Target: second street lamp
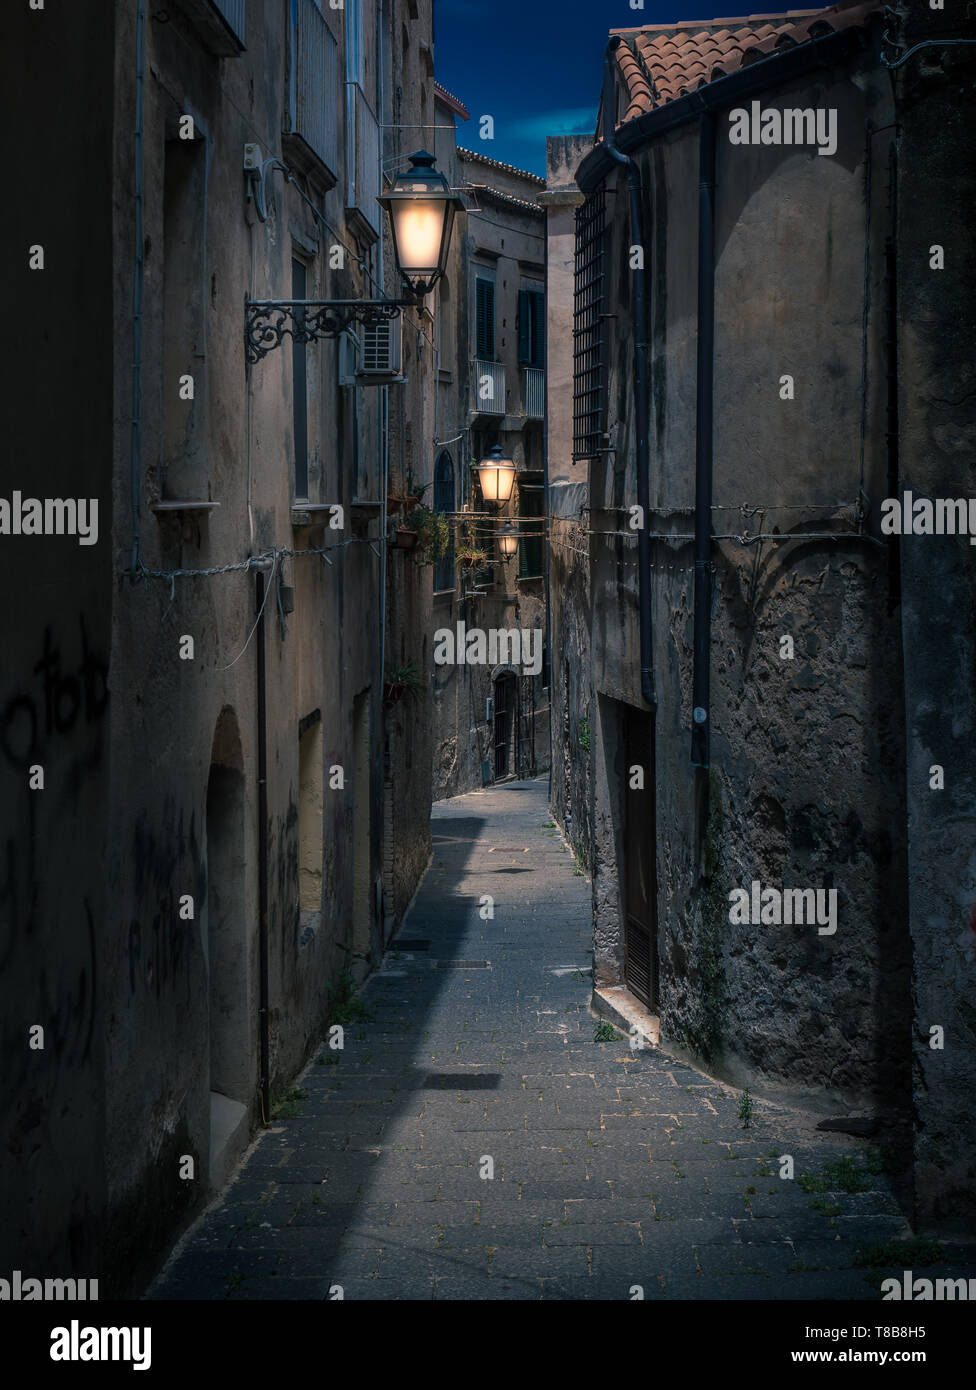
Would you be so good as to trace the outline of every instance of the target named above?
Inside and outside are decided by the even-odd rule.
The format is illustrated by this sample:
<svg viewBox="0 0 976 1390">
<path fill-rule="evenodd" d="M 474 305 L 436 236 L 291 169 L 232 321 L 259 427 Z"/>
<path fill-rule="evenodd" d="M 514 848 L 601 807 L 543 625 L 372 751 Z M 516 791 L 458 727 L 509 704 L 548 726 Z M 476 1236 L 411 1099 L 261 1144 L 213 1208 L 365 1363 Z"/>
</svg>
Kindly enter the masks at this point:
<svg viewBox="0 0 976 1390">
<path fill-rule="evenodd" d="M 514 486 L 516 474 L 516 466 L 513 460 L 506 458 L 500 446 L 496 445 L 485 458 L 475 465 L 478 473 L 483 498 L 486 503 L 504 503 L 510 500 Z"/>
<path fill-rule="evenodd" d="M 519 540 L 519 530 L 510 523 L 499 529 L 496 535 L 501 555 L 505 559 L 509 559 L 517 553 Z"/>
</svg>

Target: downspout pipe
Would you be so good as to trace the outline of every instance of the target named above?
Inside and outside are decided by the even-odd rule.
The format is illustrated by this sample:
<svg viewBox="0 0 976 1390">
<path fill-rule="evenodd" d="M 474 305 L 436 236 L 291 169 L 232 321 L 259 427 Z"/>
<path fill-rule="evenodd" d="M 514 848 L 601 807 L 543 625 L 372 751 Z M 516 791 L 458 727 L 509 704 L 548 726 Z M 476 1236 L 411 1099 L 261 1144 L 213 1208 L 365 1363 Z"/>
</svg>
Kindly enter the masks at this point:
<svg viewBox="0 0 976 1390">
<path fill-rule="evenodd" d="M 648 312 L 643 229 L 643 193 L 640 169 L 635 161 L 618 150 L 615 141 L 616 90 L 613 69 L 613 53 L 623 40 L 616 35 L 605 49 L 602 112 L 603 146 L 612 160 L 626 170 L 629 198 L 631 247 L 641 247 L 640 265 L 631 269 L 632 299 L 632 320 L 634 337 L 633 382 L 636 446 L 637 499 L 642 513 L 642 524 L 638 532 L 638 577 L 641 696 L 651 710 L 657 709 L 651 604 L 649 447 L 650 383 Z"/>
<path fill-rule="evenodd" d="M 132 393 L 130 435 L 130 487 L 132 526 L 130 569 L 133 581 L 137 578 L 140 565 L 140 549 L 141 531 L 140 508 L 142 435 L 141 402 L 142 334 L 142 309 L 144 282 L 144 129 L 145 43 L 146 0 L 139 0 L 136 17 L 136 39 L 135 107 L 133 136 L 134 200 L 134 232 L 135 250 L 132 298 Z"/>
<path fill-rule="evenodd" d="M 268 867 L 269 847 L 267 781 L 267 722 L 265 605 L 266 585 L 264 566 L 267 562 L 253 562 L 256 572 L 256 588 L 255 599 L 257 610 L 256 631 L 257 805 L 258 828 L 259 984 L 259 1017 L 260 1085 L 263 1124 L 270 1123 L 270 1060 Z"/>
<path fill-rule="evenodd" d="M 696 465 L 694 569 L 694 649 L 691 765 L 708 769 L 710 749 L 710 685 L 711 523 L 713 464 L 714 308 L 714 216 L 716 151 L 714 111 L 705 108 L 700 117 L 700 139 L 698 261 Z"/>
</svg>

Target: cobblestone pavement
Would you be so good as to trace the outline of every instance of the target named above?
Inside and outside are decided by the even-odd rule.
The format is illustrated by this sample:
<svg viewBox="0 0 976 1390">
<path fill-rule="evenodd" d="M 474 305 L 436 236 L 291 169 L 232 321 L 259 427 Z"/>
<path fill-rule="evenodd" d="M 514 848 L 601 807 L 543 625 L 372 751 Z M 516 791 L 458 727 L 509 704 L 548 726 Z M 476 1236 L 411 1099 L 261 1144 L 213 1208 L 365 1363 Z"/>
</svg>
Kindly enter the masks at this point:
<svg viewBox="0 0 976 1390">
<path fill-rule="evenodd" d="M 962 1251 L 922 1244 L 891 1249 L 912 1234 L 872 1154 L 844 1136 L 817 1134 L 813 1122 L 759 1101 L 748 1128 L 740 1120 L 740 1095 L 658 1049 L 631 1050 L 625 1038 L 595 1042 L 597 1023 L 589 1011 L 591 949 L 590 888 L 549 817 L 544 780 L 475 792 L 434 806 L 434 859 L 396 943 L 362 993 L 367 1015 L 347 1025 L 341 1053 L 323 1046 L 298 1083 L 301 1093 L 254 1146 L 230 1188 L 186 1236 L 148 1296 L 152 1298 L 328 1299 L 340 1285 L 345 1299 L 631 1299 L 640 1285 L 645 1299 L 880 1299 L 879 1279 L 907 1268 L 934 1278 L 976 1274 L 959 1267 Z M 795 1180 L 779 1178 L 779 1155 L 794 1158 Z M 481 918 L 483 894 L 494 898 L 494 918 Z"/>
</svg>

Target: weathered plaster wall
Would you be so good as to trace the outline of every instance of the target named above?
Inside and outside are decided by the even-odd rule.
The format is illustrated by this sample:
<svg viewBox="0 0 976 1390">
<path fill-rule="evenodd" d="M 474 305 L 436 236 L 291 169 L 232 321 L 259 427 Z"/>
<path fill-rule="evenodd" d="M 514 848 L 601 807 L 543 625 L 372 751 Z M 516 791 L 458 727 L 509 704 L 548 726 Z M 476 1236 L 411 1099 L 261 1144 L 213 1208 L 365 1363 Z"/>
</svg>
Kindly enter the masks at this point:
<svg viewBox="0 0 976 1390">
<path fill-rule="evenodd" d="M 651 528 L 672 538 L 652 541 L 653 618 L 659 709 L 657 724 L 658 906 L 662 1037 L 730 1078 L 803 1093 L 813 1105 L 893 1108 L 904 1100 L 908 1061 L 892 1021 L 907 1008 L 907 946 L 903 925 L 905 843 L 899 768 L 902 744 L 897 623 L 888 615 L 885 552 L 869 540 L 745 544 L 721 538 L 713 546 L 711 773 L 690 767 L 698 163 L 697 127 L 688 125 L 642 149 L 653 343 Z M 884 382 L 883 333 L 884 137 L 875 139 L 865 300 L 865 120 L 890 121 L 885 78 L 832 75 L 766 93 L 763 105 L 836 107 L 840 142 L 835 157 L 784 147 L 731 147 L 726 118 L 717 117 L 716 302 L 713 530 L 717 536 L 850 529 L 861 486 L 873 502 L 873 532 L 884 487 L 882 416 Z M 618 530 L 635 495 L 632 423 L 630 310 L 629 229 L 619 188 L 610 204 L 611 334 L 610 422 L 615 452 L 590 469 L 594 525 Z M 599 695 L 642 708 L 637 657 L 636 542 L 592 537 L 593 680 Z M 621 980 L 617 715 L 609 704 L 598 723 L 595 751 L 594 888 L 597 979 Z M 730 926 L 728 892 L 755 879 L 778 886 L 837 888 L 838 932 L 820 937 L 815 927 Z M 862 323 L 866 332 L 866 401 L 862 423 Z M 779 398 L 783 374 L 794 376 L 795 400 Z M 779 658 L 782 635 L 796 642 L 793 661 Z"/>
<path fill-rule="evenodd" d="M 573 321 L 576 210 L 583 198 L 575 182 L 575 171 L 592 142 L 586 137 L 548 137 L 546 192 L 539 197 L 547 211 L 547 446 L 550 584 L 552 739 L 551 806 L 554 815 L 583 864 L 592 868 L 590 796 L 590 773 L 595 720 L 592 705 L 590 636 L 589 521 L 588 462 L 573 459 Z"/>
</svg>

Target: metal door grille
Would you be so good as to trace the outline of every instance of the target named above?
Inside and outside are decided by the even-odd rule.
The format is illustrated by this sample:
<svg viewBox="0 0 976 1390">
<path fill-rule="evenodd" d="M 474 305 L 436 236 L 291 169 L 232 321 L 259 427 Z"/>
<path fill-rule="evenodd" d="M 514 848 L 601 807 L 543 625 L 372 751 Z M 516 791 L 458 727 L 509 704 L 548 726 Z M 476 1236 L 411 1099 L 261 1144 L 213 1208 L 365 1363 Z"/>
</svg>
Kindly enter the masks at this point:
<svg viewBox="0 0 976 1390">
<path fill-rule="evenodd" d="M 607 360 L 606 345 L 606 256 L 605 194 L 602 187 L 576 210 L 573 349 L 574 357 L 574 429 L 573 458 L 591 458 L 603 450 L 607 410 L 606 389 Z"/>
</svg>

